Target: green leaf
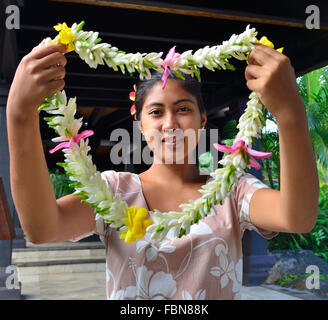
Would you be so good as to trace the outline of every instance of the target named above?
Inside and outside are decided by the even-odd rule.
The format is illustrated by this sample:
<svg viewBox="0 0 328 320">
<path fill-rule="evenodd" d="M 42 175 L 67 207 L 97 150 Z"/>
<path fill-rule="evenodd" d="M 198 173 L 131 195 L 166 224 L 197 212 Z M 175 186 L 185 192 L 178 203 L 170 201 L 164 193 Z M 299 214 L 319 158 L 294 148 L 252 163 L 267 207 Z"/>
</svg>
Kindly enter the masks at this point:
<svg viewBox="0 0 328 320">
<path fill-rule="evenodd" d="M 81 31 L 85 23 L 85 21 L 81 21 L 78 25 L 76 29 L 77 32 Z"/>
<path fill-rule="evenodd" d="M 199 210 L 197 210 L 196 214 L 195 223 L 197 224 L 202 217 L 201 216 Z"/>
<path fill-rule="evenodd" d="M 118 66 L 120 67 L 122 73 L 125 74 L 125 66 L 122 64 Z"/>
<path fill-rule="evenodd" d="M 323 166 L 327 168 L 328 166 L 328 130 L 318 130 L 316 131 L 311 131 L 310 134 L 314 151 L 316 158 Z"/>
<path fill-rule="evenodd" d="M 65 127 L 64 133 L 65 131 L 65 136 L 68 138 L 72 138 L 72 133 L 70 129 L 66 128 Z"/>
<path fill-rule="evenodd" d="M 101 42 L 102 40 L 100 37 L 96 39 L 95 44 L 97 44 Z"/>
<path fill-rule="evenodd" d="M 149 60 L 145 58 L 143 61 L 143 64 L 145 68 L 150 69 L 157 69 L 157 66 Z"/>
<path fill-rule="evenodd" d="M 52 120 L 56 117 L 58 116 L 53 116 L 51 117 L 44 117 L 43 119 L 48 122 L 52 122 Z"/>
<path fill-rule="evenodd" d="M 305 235 L 299 234 L 300 239 L 303 241 L 306 246 L 309 246 L 309 241 L 303 236 Z"/>
<path fill-rule="evenodd" d="M 228 63 L 226 63 L 226 69 L 229 70 L 235 71 L 236 69 L 234 66 Z"/>
<path fill-rule="evenodd" d="M 313 97 L 319 92 L 321 84 L 320 83 L 320 78 L 323 72 L 323 70 L 322 69 L 318 69 L 308 73 L 304 76 L 306 83 L 307 88 L 308 104 L 310 105 L 314 102 L 314 98 Z"/>
<path fill-rule="evenodd" d="M 186 234 L 186 230 L 183 228 L 181 228 L 179 233 L 178 238 L 180 238 L 184 235 Z"/>
<path fill-rule="evenodd" d="M 220 54 L 220 58 L 223 59 L 227 59 L 231 58 L 231 55 L 224 54 Z"/>
<path fill-rule="evenodd" d="M 51 105 L 48 103 L 43 103 L 42 105 L 38 107 L 39 112 L 40 111 L 44 109 L 49 107 Z"/>
<path fill-rule="evenodd" d="M 192 66 L 191 67 L 199 65 L 200 64 L 196 61 L 192 59 L 189 59 L 187 60 L 188 66 Z"/>
<path fill-rule="evenodd" d="M 80 41 L 79 39 L 82 48 L 89 48 L 90 46 L 90 44 L 85 40 L 81 39 Z"/>
<path fill-rule="evenodd" d="M 60 104 L 63 103 L 60 99 L 59 94 L 56 93 L 54 96 L 55 96 L 56 102 L 56 107 L 59 107 Z"/>
<path fill-rule="evenodd" d="M 183 80 L 185 80 L 185 78 L 180 70 L 176 70 L 174 73 L 177 77 Z"/>
<path fill-rule="evenodd" d="M 201 70 L 197 69 L 195 70 L 195 74 L 199 82 L 201 82 L 200 71 Z"/>
<path fill-rule="evenodd" d="M 296 239 L 294 235 L 291 235 L 292 241 L 293 241 L 296 248 L 297 249 L 302 249 L 302 248 Z"/>
<path fill-rule="evenodd" d="M 232 146 L 234 141 L 234 139 L 225 139 L 224 142 L 224 144 L 228 146 Z M 230 154 L 228 153 L 223 153 L 226 154 Z"/>
<path fill-rule="evenodd" d="M 55 171 L 51 171 L 49 172 L 50 178 L 52 183 L 56 198 L 57 199 L 69 194 L 71 194 L 74 192 L 74 188 L 73 188 L 69 186 L 70 182 L 69 175 L 66 173 L 60 172 L 57 168 Z"/>
<path fill-rule="evenodd" d="M 237 124 L 236 120 L 229 120 L 224 126 L 222 131 L 223 139 L 234 139 L 236 136 L 238 132 Z"/>
<path fill-rule="evenodd" d="M 61 125 L 59 124 L 48 124 L 49 127 L 55 129 L 57 127 Z"/>
<path fill-rule="evenodd" d="M 157 229 L 156 227 L 156 232 L 162 232 L 160 231 L 164 230 L 164 226 L 158 225 Z"/>
</svg>

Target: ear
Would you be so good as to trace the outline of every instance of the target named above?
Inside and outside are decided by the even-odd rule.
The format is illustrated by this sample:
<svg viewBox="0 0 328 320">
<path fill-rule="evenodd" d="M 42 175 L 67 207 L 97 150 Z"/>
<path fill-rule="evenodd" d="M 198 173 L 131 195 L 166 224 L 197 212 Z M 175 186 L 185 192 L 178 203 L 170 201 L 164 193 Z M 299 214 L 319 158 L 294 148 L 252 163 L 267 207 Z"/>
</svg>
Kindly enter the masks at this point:
<svg viewBox="0 0 328 320">
<path fill-rule="evenodd" d="M 137 121 L 139 130 L 142 132 L 143 131 L 141 121 L 139 121 L 141 120 Z"/>
<path fill-rule="evenodd" d="M 204 113 L 201 113 L 201 127 L 204 127 L 207 121 L 207 116 L 206 112 L 202 112 Z"/>
</svg>

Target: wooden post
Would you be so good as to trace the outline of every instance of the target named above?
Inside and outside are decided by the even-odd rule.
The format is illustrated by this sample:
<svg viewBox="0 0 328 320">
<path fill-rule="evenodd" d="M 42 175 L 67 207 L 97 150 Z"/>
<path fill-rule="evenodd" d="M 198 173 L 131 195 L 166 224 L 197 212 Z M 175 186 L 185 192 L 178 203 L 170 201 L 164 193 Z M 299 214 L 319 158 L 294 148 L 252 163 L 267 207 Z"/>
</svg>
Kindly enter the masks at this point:
<svg viewBox="0 0 328 320">
<path fill-rule="evenodd" d="M 10 213 L 6 195 L 4 187 L 1 176 L 0 179 L 0 240 L 11 240 L 15 238 L 16 237 L 15 230 L 12 218 Z"/>
<path fill-rule="evenodd" d="M 11 215 L 14 226 L 15 233 L 16 235 L 12 242 L 13 248 L 25 248 L 26 246 L 23 229 L 22 230 L 15 206 L 12 199 L 10 184 L 10 173 L 9 157 L 8 138 L 7 133 L 6 112 L 6 108 L 7 100 L 9 89 L 9 85 L 0 85 L 0 149 L 0 177 L 2 177 L 2 181 L 6 196 L 6 201 L 8 205 L 9 211 Z"/>
<path fill-rule="evenodd" d="M 14 267 L 11 263 L 12 241 L 3 241 L 6 240 L 12 240 L 16 237 L 14 225 L 10 212 L 6 195 L 3 183 L 0 176 L 0 255 L 0 300 L 21 300 L 21 284 L 17 278 L 13 280 L 17 283 L 13 288 L 10 280 L 9 283 L 9 288 L 7 281 L 9 277 L 13 278 L 14 274 L 12 274 L 12 267 Z M 11 268 L 8 275 L 8 267 L 11 267 Z M 15 274 L 17 275 L 17 271 Z"/>
</svg>

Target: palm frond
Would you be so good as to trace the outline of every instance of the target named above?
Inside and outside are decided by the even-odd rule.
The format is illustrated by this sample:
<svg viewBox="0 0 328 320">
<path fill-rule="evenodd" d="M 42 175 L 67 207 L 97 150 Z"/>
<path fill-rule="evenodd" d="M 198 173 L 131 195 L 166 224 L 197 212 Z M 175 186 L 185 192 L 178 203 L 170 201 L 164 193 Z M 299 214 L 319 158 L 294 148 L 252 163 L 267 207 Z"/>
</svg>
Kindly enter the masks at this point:
<svg viewBox="0 0 328 320">
<path fill-rule="evenodd" d="M 321 164 L 322 165 L 327 168 L 328 166 L 328 130 L 323 131 L 317 130 L 319 131 L 311 131 L 310 134 L 314 151 L 316 158 Z"/>
</svg>

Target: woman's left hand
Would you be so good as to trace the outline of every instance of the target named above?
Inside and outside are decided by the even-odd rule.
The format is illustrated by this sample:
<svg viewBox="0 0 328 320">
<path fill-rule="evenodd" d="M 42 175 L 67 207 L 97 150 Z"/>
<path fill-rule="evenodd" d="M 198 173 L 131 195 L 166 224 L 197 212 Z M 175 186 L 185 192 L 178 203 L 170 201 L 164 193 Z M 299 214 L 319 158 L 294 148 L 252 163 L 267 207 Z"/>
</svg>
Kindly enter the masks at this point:
<svg viewBox="0 0 328 320">
<path fill-rule="evenodd" d="M 289 58 L 285 55 L 267 46 L 260 44 L 255 44 L 255 48 L 250 52 L 248 59 L 249 64 L 246 68 L 245 72 L 246 84 L 249 89 L 256 92 L 261 101 L 271 114 L 277 118 L 283 117 L 286 115 L 292 115 L 299 110 L 301 99 L 296 82 L 294 69 Z"/>
</svg>

